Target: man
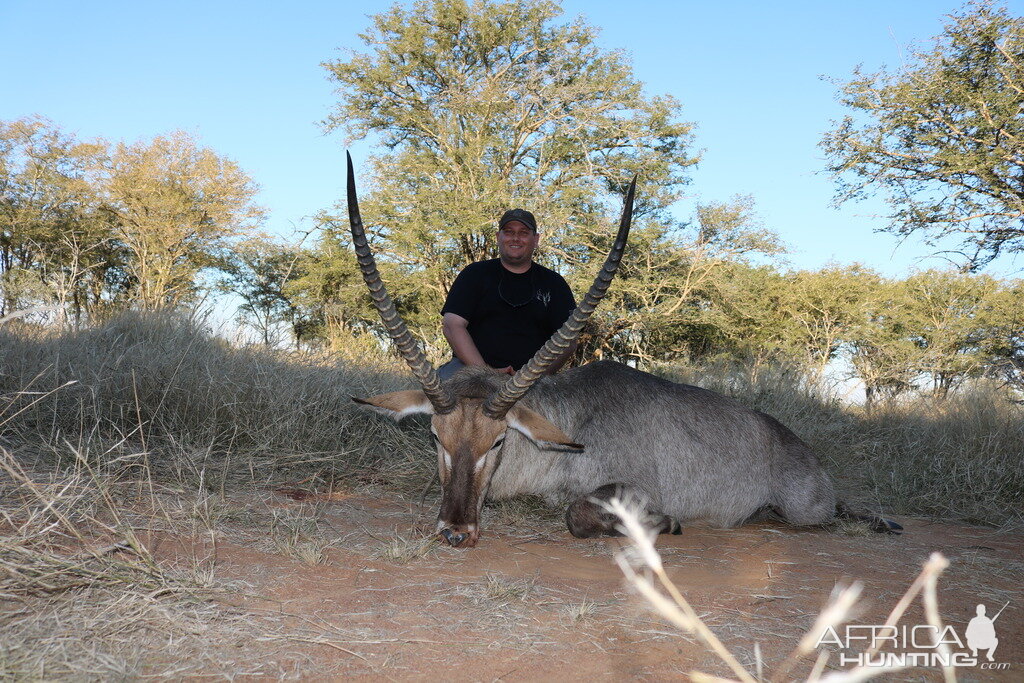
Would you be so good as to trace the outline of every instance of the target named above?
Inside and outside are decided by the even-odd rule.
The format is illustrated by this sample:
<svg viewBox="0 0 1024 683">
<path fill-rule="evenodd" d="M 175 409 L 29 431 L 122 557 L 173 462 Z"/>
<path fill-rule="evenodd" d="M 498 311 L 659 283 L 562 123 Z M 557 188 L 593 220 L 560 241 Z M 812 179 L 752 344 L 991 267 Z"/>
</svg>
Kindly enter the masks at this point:
<svg viewBox="0 0 1024 683">
<path fill-rule="evenodd" d="M 504 213 L 498 225 L 497 238 L 499 258 L 470 264 L 457 277 L 442 308 L 443 332 L 453 350 L 453 360 L 439 368 L 440 379 L 447 379 L 463 366 L 489 366 L 511 375 L 528 361 L 565 321 L 576 307 L 572 292 L 563 278 L 553 271 L 533 262 L 532 258 L 540 240 L 533 213 L 522 209 L 512 209 Z M 549 372 L 556 372 L 571 356 L 574 346 L 554 364 Z"/>
<path fill-rule="evenodd" d="M 994 623 L 1002 610 L 992 618 L 986 617 L 986 608 L 984 604 L 978 604 L 976 608 L 976 616 L 969 622 L 965 633 L 968 647 L 972 652 L 973 657 L 977 658 L 979 649 L 987 650 L 987 658 L 990 662 L 994 661 L 994 652 L 999 643 L 994 627 Z"/>
</svg>

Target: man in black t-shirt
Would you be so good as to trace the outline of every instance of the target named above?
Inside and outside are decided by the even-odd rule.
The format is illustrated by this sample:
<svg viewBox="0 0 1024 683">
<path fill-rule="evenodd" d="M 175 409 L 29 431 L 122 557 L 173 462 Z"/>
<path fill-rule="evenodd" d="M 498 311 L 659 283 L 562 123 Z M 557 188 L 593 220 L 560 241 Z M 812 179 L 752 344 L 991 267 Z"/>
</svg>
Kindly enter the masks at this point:
<svg viewBox="0 0 1024 683">
<path fill-rule="evenodd" d="M 440 379 L 446 379 L 460 368 L 469 365 L 486 365 L 511 374 L 527 362 L 565 321 L 576 307 L 570 288 L 559 274 L 531 261 L 540 239 L 533 214 L 523 209 L 513 209 L 506 212 L 499 222 L 497 237 L 500 258 L 472 263 L 460 273 L 453 284 L 442 310 L 444 335 L 453 349 L 453 360 L 439 368 Z M 553 373 L 564 364 L 573 351 L 573 346 L 548 371 Z"/>
</svg>

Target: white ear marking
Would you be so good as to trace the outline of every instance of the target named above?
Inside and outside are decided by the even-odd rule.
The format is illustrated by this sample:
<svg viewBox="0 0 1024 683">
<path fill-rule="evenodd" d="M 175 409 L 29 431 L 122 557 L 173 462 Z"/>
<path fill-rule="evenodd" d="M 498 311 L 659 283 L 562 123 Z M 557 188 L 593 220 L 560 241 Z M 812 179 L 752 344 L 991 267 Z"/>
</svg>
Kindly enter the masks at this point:
<svg viewBox="0 0 1024 683">
<path fill-rule="evenodd" d="M 508 425 L 532 439 L 533 437 L 531 431 L 524 423 L 520 421 L 516 415 L 509 413 L 506 418 Z"/>
<path fill-rule="evenodd" d="M 372 409 L 376 412 L 389 416 L 397 421 L 409 415 L 416 414 L 434 414 L 434 409 L 424 392 L 416 390 L 406 390 L 371 397 L 367 399 L 363 399 L 356 397 L 351 397 L 354 402 Z"/>
<path fill-rule="evenodd" d="M 409 415 L 416 414 L 432 414 L 433 410 L 427 410 L 423 409 L 423 406 L 409 406 L 394 414 L 394 418 L 396 421 L 400 420 Z"/>
<path fill-rule="evenodd" d="M 526 436 L 537 445 L 542 448 L 570 451 L 583 451 L 584 447 L 580 444 L 574 443 L 557 427 L 542 416 L 533 411 L 516 405 L 507 415 L 506 418 L 508 425 Z"/>
</svg>

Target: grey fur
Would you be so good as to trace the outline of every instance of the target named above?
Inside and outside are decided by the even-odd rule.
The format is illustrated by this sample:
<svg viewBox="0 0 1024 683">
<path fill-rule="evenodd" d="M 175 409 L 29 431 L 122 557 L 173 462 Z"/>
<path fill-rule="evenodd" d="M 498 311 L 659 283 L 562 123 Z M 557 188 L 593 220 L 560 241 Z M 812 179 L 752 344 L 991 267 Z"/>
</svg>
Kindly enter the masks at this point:
<svg viewBox="0 0 1024 683">
<path fill-rule="evenodd" d="M 520 402 L 548 419 L 586 449 L 582 453 L 540 449 L 526 437 L 510 429 L 489 486 L 488 498 L 502 499 L 525 494 L 539 495 L 551 502 L 572 502 L 608 484 L 619 484 L 641 491 L 651 511 L 688 523 L 700 522 L 724 528 L 739 524 L 767 506 L 773 508 L 789 523 L 801 525 L 825 523 L 835 517 L 836 503 L 832 482 L 809 447 L 779 421 L 719 394 L 698 387 L 674 383 L 614 362 L 597 362 L 540 379 Z M 503 377 L 485 369 L 467 368 L 446 383 L 454 397 L 484 397 L 501 385 Z"/>
</svg>

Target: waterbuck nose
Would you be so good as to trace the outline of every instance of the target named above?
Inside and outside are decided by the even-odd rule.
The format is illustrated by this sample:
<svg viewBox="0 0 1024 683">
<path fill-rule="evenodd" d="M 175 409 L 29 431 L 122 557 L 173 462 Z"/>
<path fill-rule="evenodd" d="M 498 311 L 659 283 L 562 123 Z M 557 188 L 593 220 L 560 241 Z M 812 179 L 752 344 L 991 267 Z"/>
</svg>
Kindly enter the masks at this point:
<svg viewBox="0 0 1024 683">
<path fill-rule="evenodd" d="M 467 538 L 468 534 L 452 532 L 450 528 L 445 528 L 440 531 L 440 534 L 450 546 L 457 547 Z"/>
</svg>

